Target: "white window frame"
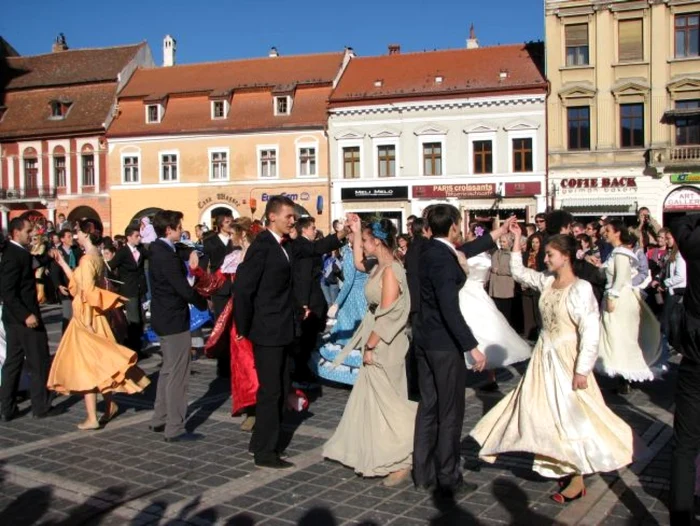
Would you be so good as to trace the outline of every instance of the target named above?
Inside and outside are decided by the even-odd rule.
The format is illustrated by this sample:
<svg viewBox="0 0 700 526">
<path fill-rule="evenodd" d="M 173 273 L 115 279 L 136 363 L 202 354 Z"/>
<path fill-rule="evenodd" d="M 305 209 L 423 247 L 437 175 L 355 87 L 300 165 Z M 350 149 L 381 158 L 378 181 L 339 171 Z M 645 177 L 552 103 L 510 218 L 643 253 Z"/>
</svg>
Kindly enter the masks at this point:
<svg viewBox="0 0 700 526">
<path fill-rule="evenodd" d="M 56 155 L 54 146 L 50 157 L 51 167 L 51 188 L 63 188 L 67 191 L 69 184 L 69 180 L 70 176 L 69 171 L 69 162 L 68 158 L 70 154 L 65 151 L 61 154 Z M 64 157 L 64 171 L 65 183 L 63 186 L 59 186 L 56 182 L 57 181 L 56 174 L 56 157 Z"/>
<path fill-rule="evenodd" d="M 300 142 L 296 144 L 296 173 L 297 177 L 305 179 L 310 178 L 319 178 L 319 144 L 316 140 L 312 142 Z M 309 148 L 313 148 L 315 152 L 315 173 L 312 175 L 308 174 L 304 176 L 301 172 L 301 150 Z"/>
<path fill-rule="evenodd" d="M 98 153 L 94 148 L 88 151 L 83 151 L 82 147 L 79 154 L 80 160 L 80 170 L 78 175 L 79 179 L 79 187 L 81 193 L 83 188 L 87 187 L 98 188 L 99 168 L 97 163 L 97 159 Z M 86 165 L 85 162 L 85 156 L 89 155 L 93 155 L 93 169 L 94 171 L 93 176 L 94 180 L 92 185 L 84 184 L 84 177 Z"/>
<path fill-rule="evenodd" d="M 290 115 L 292 111 L 293 100 L 292 96 L 286 95 L 281 96 L 277 95 L 273 97 L 273 111 L 275 116 L 286 116 Z M 287 102 L 287 113 L 278 113 L 277 102 L 279 98 L 285 98 Z"/>
<path fill-rule="evenodd" d="M 226 182 L 230 180 L 230 164 L 231 160 L 230 155 L 230 148 L 208 148 L 209 182 Z M 225 178 L 214 178 L 213 167 L 213 153 L 226 153 L 226 174 Z"/>
<path fill-rule="evenodd" d="M 378 138 L 372 140 L 373 160 L 373 166 L 372 173 L 376 179 L 394 179 L 400 177 L 401 173 L 400 166 L 400 141 L 398 137 L 394 138 Z M 381 146 L 395 146 L 395 174 L 392 176 L 380 177 L 379 170 L 379 163 L 378 148 Z"/>
<path fill-rule="evenodd" d="M 364 154 L 364 139 L 343 139 L 337 141 L 338 147 L 338 152 L 337 156 L 338 160 L 338 179 L 350 181 L 358 179 L 365 179 Z M 359 178 L 353 179 L 346 179 L 344 172 L 344 148 L 359 147 L 360 169 Z"/>
<path fill-rule="evenodd" d="M 180 181 L 180 157 L 179 150 L 167 150 L 163 151 L 159 151 L 158 154 L 159 178 L 159 182 L 166 184 L 176 183 Z M 176 172 L 177 177 L 173 180 L 167 180 L 163 179 L 163 170 L 164 166 L 163 157 L 165 155 L 174 155 L 176 158 L 175 166 Z"/>
<path fill-rule="evenodd" d="M 280 163 L 279 144 L 269 144 L 267 145 L 257 145 L 256 147 L 257 153 L 256 157 L 257 161 L 257 174 L 259 179 L 268 180 L 273 180 L 280 179 Z M 275 152 L 275 176 L 262 176 L 262 151 L 268 151 L 271 150 Z"/>
<path fill-rule="evenodd" d="M 468 139 L 468 173 L 475 176 L 486 175 L 490 175 L 498 173 L 499 166 L 497 132 L 493 131 L 477 131 L 475 132 L 469 132 Z M 492 145 L 492 170 L 491 174 L 478 174 L 475 172 L 474 157 L 474 141 L 491 141 Z"/>
<path fill-rule="evenodd" d="M 148 124 L 156 124 L 162 122 L 163 112 L 163 108 L 162 104 L 157 103 L 155 104 L 145 104 L 145 122 Z M 158 108 L 158 116 L 157 120 L 153 121 L 149 121 L 149 108 L 154 106 Z"/>
<path fill-rule="evenodd" d="M 447 174 L 447 165 L 446 134 L 430 134 L 426 135 L 418 135 L 418 172 L 421 177 L 445 177 Z M 442 157 L 441 155 L 442 173 L 439 175 L 426 175 L 424 169 L 424 162 L 423 149 L 425 143 L 441 143 L 441 147 Z"/>
<path fill-rule="evenodd" d="M 521 130 L 517 131 L 507 131 L 508 149 L 508 168 L 510 174 L 525 174 L 536 173 L 538 170 L 538 149 L 537 134 L 536 130 Z M 532 140 L 532 171 L 514 172 L 513 153 L 513 139 L 526 139 L 528 138 Z"/>
<path fill-rule="evenodd" d="M 136 185 L 141 183 L 141 169 L 142 165 L 140 152 L 121 152 L 121 178 L 122 184 L 127 185 Z M 138 179 L 135 181 L 126 181 L 126 170 L 125 159 L 127 158 L 136 158 L 137 160 Z"/>
<path fill-rule="evenodd" d="M 220 100 L 212 100 L 210 105 L 211 115 L 211 120 L 222 120 L 228 118 L 229 108 L 229 103 L 227 100 L 223 100 L 219 99 Z M 215 107 L 217 103 L 223 103 L 223 116 L 219 117 L 215 116 Z"/>
</svg>

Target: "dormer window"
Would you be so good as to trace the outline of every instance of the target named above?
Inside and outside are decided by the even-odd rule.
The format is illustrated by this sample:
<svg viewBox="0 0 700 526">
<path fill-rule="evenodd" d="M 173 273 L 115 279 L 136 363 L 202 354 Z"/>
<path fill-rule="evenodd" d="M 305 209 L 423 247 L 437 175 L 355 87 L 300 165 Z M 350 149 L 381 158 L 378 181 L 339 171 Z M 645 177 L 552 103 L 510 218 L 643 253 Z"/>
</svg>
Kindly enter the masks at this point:
<svg viewBox="0 0 700 526">
<path fill-rule="evenodd" d="M 161 119 L 160 104 L 152 104 L 146 106 L 146 123 L 159 123 Z"/>
<path fill-rule="evenodd" d="M 290 96 L 275 96 L 275 115 L 289 115 L 291 111 L 292 100 Z"/>
<path fill-rule="evenodd" d="M 68 101 L 56 100 L 50 101 L 51 113 L 50 119 L 55 120 L 60 120 L 65 118 L 72 103 Z"/>
<path fill-rule="evenodd" d="M 229 107 L 228 101 L 222 100 L 215 100 L 211 102 L 211 119 L 222 119 L 226 118 L 228 111 L 228 105 Z"/>
</svg>

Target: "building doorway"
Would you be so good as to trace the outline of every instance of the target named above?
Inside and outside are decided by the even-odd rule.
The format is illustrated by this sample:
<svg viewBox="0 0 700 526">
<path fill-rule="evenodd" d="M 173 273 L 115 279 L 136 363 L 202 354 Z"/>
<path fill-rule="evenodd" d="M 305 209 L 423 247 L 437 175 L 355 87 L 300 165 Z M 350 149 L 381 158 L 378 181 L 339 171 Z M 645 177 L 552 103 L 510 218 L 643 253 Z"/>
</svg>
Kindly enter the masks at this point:
<svg viewBox="0 0 700 526">
<path fill-rule="evenodd" d="M 211 230 L 213 227 L 215 217 L 224 213 L 231 213 L 234 219 L 239 218 L 240 214 L 234 207 L 224 203 L 218 203 L 209 207 L 203 211 L 200 217 L 199 223 L 205 226 Z"/>
</svg>

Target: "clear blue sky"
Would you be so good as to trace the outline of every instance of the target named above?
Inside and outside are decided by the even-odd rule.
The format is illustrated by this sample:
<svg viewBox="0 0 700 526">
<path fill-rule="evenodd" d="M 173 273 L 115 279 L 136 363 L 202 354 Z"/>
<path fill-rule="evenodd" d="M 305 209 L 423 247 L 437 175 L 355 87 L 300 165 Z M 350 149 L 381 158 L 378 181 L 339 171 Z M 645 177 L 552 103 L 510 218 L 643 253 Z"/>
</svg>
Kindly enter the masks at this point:
<svg viewBox="0 0 700 526">
<path fill-rule="evenodd" d="M 385 54 L 389 43 L 400 43 L 403 51 L 463 47 L 473 21 L 481 46 L 543 39 L 543 0 L 359 0 L 348 2 L 329 0 L 239 0 L 235 1 L 183 0 L 123 0 L 115 2 L 101 2 L 78 0 L 5 0 L 0 11 L 0 34 L 23 55 L 49 52 L 54 38 L 63 31 L 70 47 L 98 47 L 149 41 L 157 65 L 162 62 L 162 38 L 169 33 L 177 40 L 177 63 L 184 63 L 264 56 L 273 45 L 284 55 L 339 50 L 351 45 L 359 55 Z"/>
</svg>

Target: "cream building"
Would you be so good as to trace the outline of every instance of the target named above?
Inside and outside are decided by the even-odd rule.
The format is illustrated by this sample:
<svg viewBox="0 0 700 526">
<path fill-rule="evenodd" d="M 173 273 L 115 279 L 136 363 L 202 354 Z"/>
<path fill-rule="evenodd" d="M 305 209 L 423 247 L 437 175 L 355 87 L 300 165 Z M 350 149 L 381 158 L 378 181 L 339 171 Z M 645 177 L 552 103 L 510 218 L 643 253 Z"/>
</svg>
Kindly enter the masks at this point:
<svg viewBox="0 0 700 526">
<path fill-rule="evenodd" d="M 570 0 L 545 0 L 546 72 L 551 86 L 548 102 L 548 128 L 550 204 L 569 210 L 582 219 L 591 219 L 605 215 L 634 215 L 638 207 L 647 206 L 656 218 L 667 221 L 674 215 L 700 209 L 700 1 L 674 0 L 654 1 L 622 0 L 592 1 Z"/>
</svg>

